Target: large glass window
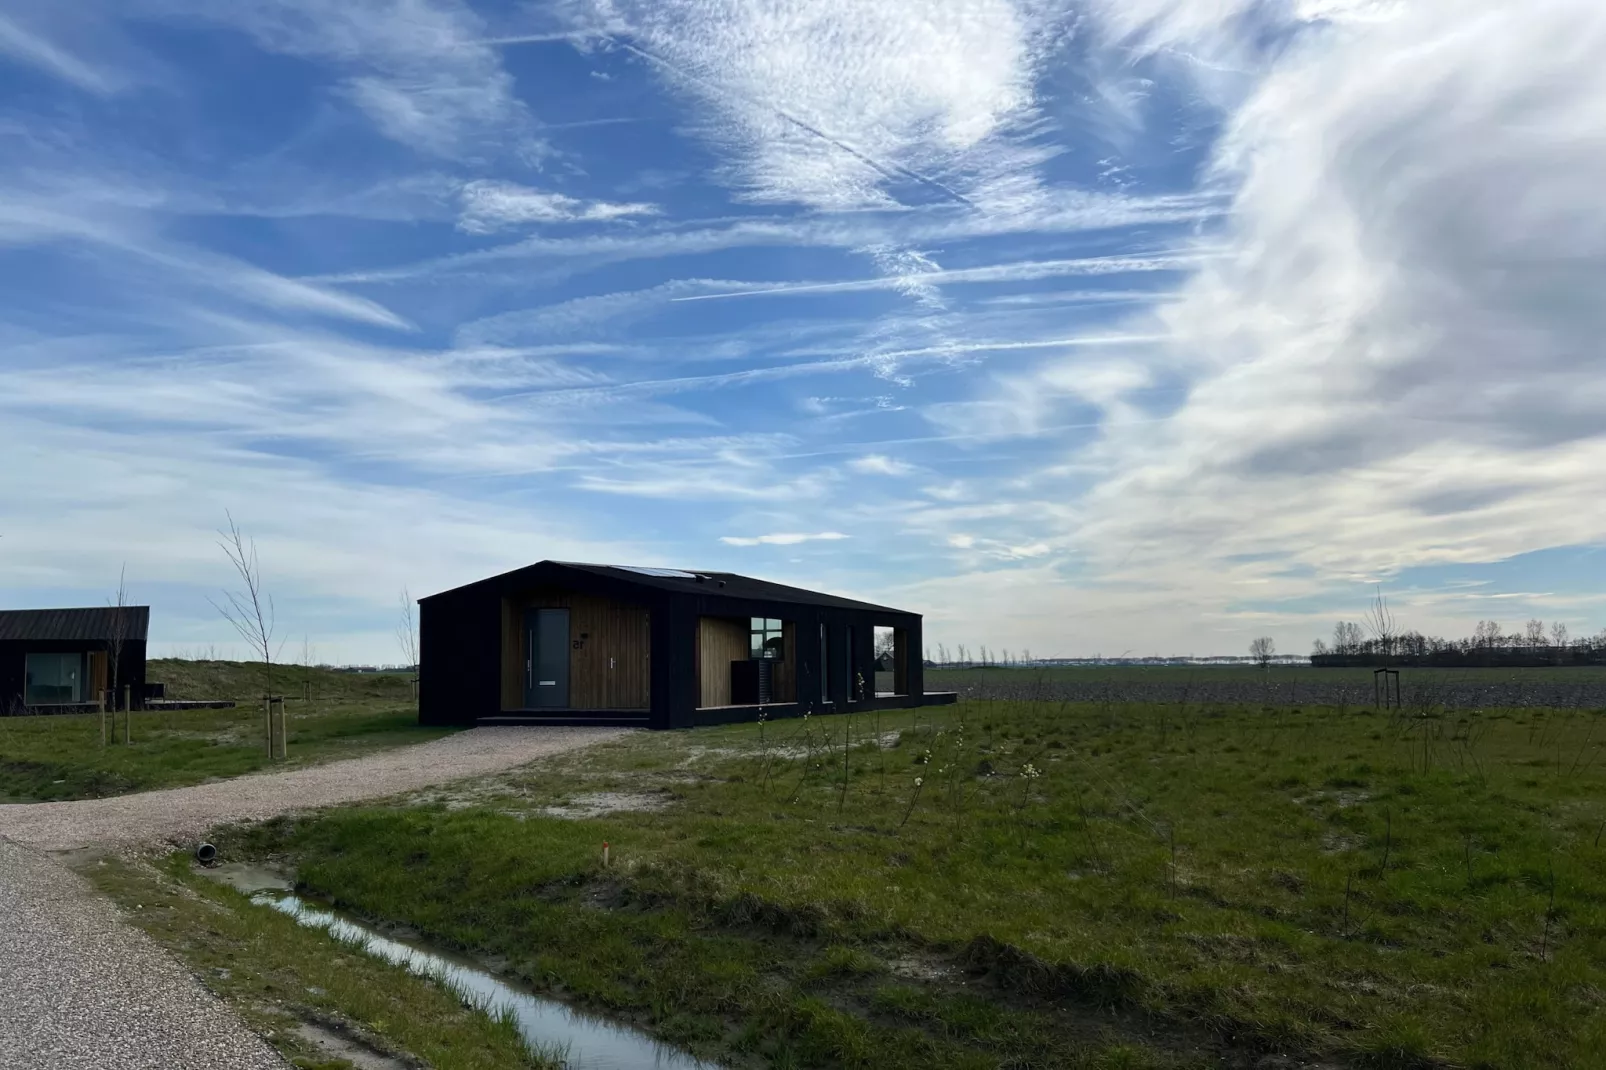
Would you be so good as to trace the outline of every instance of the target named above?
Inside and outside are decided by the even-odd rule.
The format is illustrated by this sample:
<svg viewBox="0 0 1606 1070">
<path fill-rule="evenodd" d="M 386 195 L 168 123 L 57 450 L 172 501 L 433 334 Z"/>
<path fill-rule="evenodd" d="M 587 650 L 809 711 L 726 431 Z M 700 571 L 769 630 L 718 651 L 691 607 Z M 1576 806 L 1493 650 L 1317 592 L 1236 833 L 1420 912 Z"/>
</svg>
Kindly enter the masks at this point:
<svg viewBox="0 0 1606 1070">
<path fill-rule="evenodd" d="M 34 653 L 26 655 L 24 701 L 27 705 L 42 705 L 76 703 L 83 701 L 83 655 L 79 653 Z"/>
<path fill-rule="evenodd" d="M 750 637 L 750 656 L 755 659 L 765 659 L 782 660 L 784 653 L 783 621 L 777 619 L 759 618 L 751 618 Z"/>
</svg>

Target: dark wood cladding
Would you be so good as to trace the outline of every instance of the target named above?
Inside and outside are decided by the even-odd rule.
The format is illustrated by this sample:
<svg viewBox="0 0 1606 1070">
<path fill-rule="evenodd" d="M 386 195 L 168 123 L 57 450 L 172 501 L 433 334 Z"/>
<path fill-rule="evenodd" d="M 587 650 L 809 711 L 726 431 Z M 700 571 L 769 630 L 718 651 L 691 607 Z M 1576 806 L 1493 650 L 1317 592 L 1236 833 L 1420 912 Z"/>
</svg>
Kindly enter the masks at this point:
<svg viewBox="0 0 1606 1070">
<path fill-rule="evenodd" d="M 131 696 L 137 705 L 142 700 L 146 681 L 147 642 L 143 639 L 124 641 L 118 661 L 115 680 L 110 679 L 107 641 L 98 640 L 63 639 L 42 640 L 0 640 L 0 716 L 27 712 L 24 705 L 27 656 L 33 653 L 76 653 L 85 655 L 84 670 L 86 674 L 84 703 L 93 703 L 98 696 L 90 692 L 101 689 L 114 689 L 120 697 L 125 687 L 130 689 Z"/>
<path fill-rule="evenodd" d="M 901 702 L 915 706 L 947 699 L 923 693 L 921 618 L 915 614 L 723 573 L 695 577 L 647 576 L 606 566 L 543 562 L 420 600 L 420 720 L 427 724 L 468 724 L 524 709 L 524 612 L 528 607 L 570 609 L 570 706 L 562 714 L 574 722 L 594 721 L 639 724 L 643 714 L 652 728 L 689 727 L 701 722 L 697 710 L 730 706 L 730 663 L 749 658 L 750 618 L 771 618 L 783 621 L 783 657 L 774 665 L 773 696 L 777 703 L 817 709 L 823 700 L 838 710 L 849 709 L 850 665 L 871 673 L 875 627 L 895 629 Z M 822 646 L 828 650 L 829 673 L 822 667 Z M 868 696 L 853 707 L 878 701 Z"/>
<path fill-rule="evenodd" d="M 589 710 L 644 710 L 650 708 L 650 611 L 642 605 L 581 593 L 555 590 L 538 590 L 504 599 L 503 615 L 501 694 L 503 710 L 523 708 L 524 664 L 529 654 L 523 622 L 526 610 L 540 608 L 569 608 L 570 708 Z"/>
</svg>

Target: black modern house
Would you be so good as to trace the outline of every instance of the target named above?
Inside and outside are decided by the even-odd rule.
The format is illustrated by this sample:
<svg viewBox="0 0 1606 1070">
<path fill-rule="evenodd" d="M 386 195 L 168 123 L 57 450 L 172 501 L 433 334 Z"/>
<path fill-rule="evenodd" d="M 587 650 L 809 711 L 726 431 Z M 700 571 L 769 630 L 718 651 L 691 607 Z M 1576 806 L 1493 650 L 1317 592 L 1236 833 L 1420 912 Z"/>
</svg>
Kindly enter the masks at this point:
<svg viewBox="0 0 1606 1070">
<path fill-rule="evenodd" d="M 954 702 L 954 693 L 924 693 L 919 614 L 728 573 L 546 561 L 420 599 L 420 722 L 433 725 L 556 724 L 626 725 L 664 729 L 789 716 L 815 712 L 901 708 Z M 891 637 L 878 692 L 876 629 Z"/>
<path fill-rule="evenodd" d="M 119 697 L 113 701 L 119 706 L 126 687 L 134 704 L 142 702 L 146 689 L 146 651 L 150 612 L 149 606 L 110 606 L 85 608 L 0 610 L 0 714 L 66 712 L 94 709 L 112 693 Z"/>
</svg>

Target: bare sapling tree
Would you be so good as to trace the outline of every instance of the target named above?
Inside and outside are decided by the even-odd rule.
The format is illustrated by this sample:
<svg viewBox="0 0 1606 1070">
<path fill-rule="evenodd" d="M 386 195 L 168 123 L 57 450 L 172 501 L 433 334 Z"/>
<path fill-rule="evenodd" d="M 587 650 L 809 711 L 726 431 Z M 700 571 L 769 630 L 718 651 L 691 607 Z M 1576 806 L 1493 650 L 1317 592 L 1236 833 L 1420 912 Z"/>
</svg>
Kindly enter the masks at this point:
<svg viewBox="0 0 1606 1070">
<path fill-rule="evenodd" d="M 1399 636 L 1399 629 L 1397 621 L 1382 591 L 1380 585 L 1365 615 L 1366 629 L 1371 632 L 1386 663 L 1395 651 Z"/>
<path fill-rule="evenodd" d="M 109 616 L 106 640 L 107 644 L 107 685 L 111 693 L 109 704 L 113 712 L 117 709 L 119 690 L 119 668 L 130 631 L 126 582 L 126 564 L 120 570 L 118 587 L 113 600 L 108 601 L 111 611 Z M 101 712 L 102 746 L 108 742 L 107 719 L 107 703 L 101 695 Z M 125 724 L 125 742 L 131 741 L 131 727 Z M 111 728 L 115 733 L 115 715 L 113 714 Z"/>
<path fill-rule="evenodd" d="M 1251 641 L 1249 649 L 1251 655 L 1262 669 L 1268 668 L 1275 653 L 1275 641 L 1270 637 L 1257 637 Z"/>
<path fill-rule="evenodd" d="M 228 531 L 219 531 L 220 545 L 243 587 L 237 590 L 225 590 L 223 602 L 210 602 L 247 644 L 253 656 L 261 661 L 264 708 L 271 711 L 273 674 L 275 621 L 273 601 L 264 588 L 254 540 L 244 534 L 228 513 Z M 268 728 L 270 748 L 272 733 L 271 722 Z"/>
<path fill-rule="evenodd" d="M 303 677 L 303 700 L 305 705 L 310 708 L 312 702 L 313 650 L 309 637 L 304 633 L 301 656 L 301 665 Z"/>
<path fill-rule="evenodd" d="M 407 588 L 405 586 L 400 593 L 400 620 L 397 627 L 397 637 L 403 655 L 403 659 L 411 676 L 412 698 L 416 703 L 418 696 L 419 646 L 414 610 L 414 603 Z"/>
</svg>

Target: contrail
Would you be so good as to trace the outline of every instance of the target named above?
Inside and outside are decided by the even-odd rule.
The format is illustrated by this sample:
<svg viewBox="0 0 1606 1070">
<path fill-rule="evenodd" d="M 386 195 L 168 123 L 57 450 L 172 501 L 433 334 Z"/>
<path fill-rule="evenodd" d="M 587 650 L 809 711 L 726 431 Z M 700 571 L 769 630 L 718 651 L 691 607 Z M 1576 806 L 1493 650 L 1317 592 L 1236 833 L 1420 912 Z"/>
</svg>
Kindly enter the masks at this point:
<svg viewBox="0 0 1606 1070">
<path fill-rule="evenodd" d="M 934 179 L 897 164 L 884 164 L 863 152 L 776 106 L 752 99 L 702 77 L 665 58 L 661 57 L 617 36 L 603 34 L 620 47 L 702 86 L 715 94 L 738 99 L 753 106 L 769 110 L 784 120 L 860 161 L 889 180 L 904 178 L 932 189 L 951 201 L 975 208 L 974 202 L 950 187 Z"/>
<path fill-rule="evenodd" d="M 1170 255 L 1166 256 L 1121 256 L 1045 261 L 1035 261 L 868 279 L 762 287 L 746 290 L 682 296 L 670 299 L 675 302 L 702 301 L 737 297 L 818 292 L 841 292 L 893 288 L 900 284 L 925 281 L 935 284 L 961 282 L 1021 281 L 1065 275 L 1103 275 L 1130 272 L 1176 270 L 1198 262 L 1203 257 L 1196 255 Z"/>
</svg>

